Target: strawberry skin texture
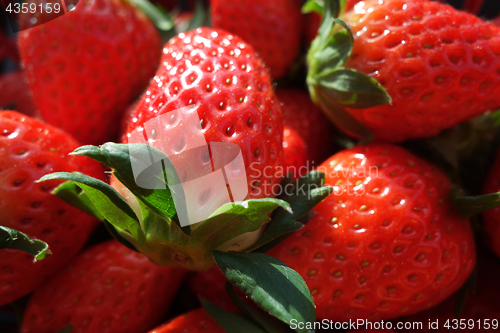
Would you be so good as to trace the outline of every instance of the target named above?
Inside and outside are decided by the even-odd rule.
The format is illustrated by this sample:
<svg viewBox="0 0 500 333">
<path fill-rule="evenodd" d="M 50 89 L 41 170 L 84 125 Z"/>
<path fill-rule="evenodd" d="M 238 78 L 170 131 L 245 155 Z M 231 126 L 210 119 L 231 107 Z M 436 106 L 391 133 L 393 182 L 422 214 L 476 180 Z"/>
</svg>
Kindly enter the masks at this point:
<svg viewBox="0 0 500 333">
<path fill-rule="evenodd" d="M 375 138 L 383 141 L 398 142 L 413 138 L 430 137 L 461 122 L 472 118 L 488 110 L 500 107 L 500 31 L 498 27 L 487 23 L 472 15 L 455 9 L 448 5 L 424 0 L 378 0 L 359 3 L 354 10 L 346 13 L 341 17 L 352 29 L 355 41 L 351 56 L 343 66 L 356 69 L 377 80 L 387 91 L 392 98 L 393 105 L 383 105 L 362 110 L 348 109 L 349 113 L 373 132 Z"/>
<path fill-rule="evenodd" d="M 40 26 L 23 31 L 19 35 L 19 45 L 21 57 L 37 108 L 45 121 L 70 133 L 82 143 L 99 144 L 111 139 L 117 134 L 120 118 L 126 107 L 147 85 L 157 68 L 161 54 L 161 42 L 158 32 L 149 19 L 127 1 L 118 1 L 90 0 L 80 2 L 74 10 L 57 19 Z"/>
<path fill-rule="evenodd" d="M 277 79 L 283 77 L 298 55 L 300 50 L 300 45 L 302 18 L 300 8 L 294 1 L 286 0 L 211 0 L 211 18 L 213 27 L 226 30 L 237 35 L 254 47 L 270 72 L 272 78 Z"/>
<path fill-rule="evenodd" d="M 500 257 L 500 207 L 497 207 L 483 212 L 483 224 L 482 226 L 485 233 L 487 242 L 494 252 Z M 500 150 L 497 154 L 497 157 L 489 173 L 483 188 L 483 193 L 486 194 L 491 193 L 495 193 L 500 191 Z"/>
<path fill-rule="evenodd" d="M 171 321 L 149 332 L 150 333 L 225 333 L 225 331 L 217 324 L 213 318 L 208 315 L 206 311 L 202 308 L 187 313 L 182 315 L 175 318 Z"/>
<path fill-rule="evenodd" d="M 101 179 L 105 178 L 100 164 L 88 158 L 67 155 L 80 145 L 65 133 L 30 117 L 11 111 L 0 111 L 0 223 L 4 226 L 18 230 L 32 237 L 41 239 L 48 243 L 53 255 L 35 264 L 31 255 L 16 249 L 0 249 L 0 266 L 3 272 L 0 276 L 0 305 L 9 303 L 31 292 L 43 283 L 45 278 L 64 266 L 78 253 L 97 223 L 95 219 L 73 207 L 51 194 L 51 190 L 61 182 L 34 183 L 46 173 L 61 171 L 70 172 L 77 171 Z"/>
<path fill-rule="evenodd" d="M 277 89 L 276 94 L 281 104 L 283 116 L 283 123 L 285 127 L 296 132 L 300 138 L 304 143 L 306 157 L 311 166 L 317 166 L 334 153 L 334 144 L 333 127 L 328 119 L 324 114 L 321 109 L 312 102 L 308 93 L 304 91 L 296 89 Z M 293 138 L 293 134 L 287 136 L 285 131 L 284 142 L 290 142 Z M 284 153 L 287 154 L 287 149 L 284 147 Z M 300 150 L 297 149 L 298 153 L 297 156 L 300 156 Z M 302 144 L 296 144 L 298 148 Z"/>
<path fill-rule="evenodd" d="M 271 188 L 279 183 L 280 179 L 274 171 L 283 163 L 282 149 L 283 131 L 281 108 L 273 90 L 272 84 L 269 76 L 252 47 L 239 38 L 224 31 L 207 28 L 200 28 L 180 34 L 166 44 L 163 53 L 162 64 L 148 89 L 141 99 L 135 112 L 131 117 L 126 135 L 128 139 L 135 128 L 144 131 L 143 123 L 166 112 L 191 105 L 196 105 L 201 127 L 207 143 L 216 142 L 231 142 L 240 146 L 245 165 L 249 189 L 247 198 L 270 197 L 272 192 Z M 180 137 L 182 129 L 179 125 L 171 125 L 160 133 L 166 137 Z M 184 149 L 188 146 L 189 142 L 184 145 Z"/>
<path fill-rule="evenodd" d="M 160 321 L 167 311 L 186 271 L 177 268 L 156 266 L 146 257 L 127 248 L 113 239 L 88 249 L 77 257 L 69 266 L 55 276 L 45 285 L 35 292 L 28 305 L 21 329 L 21 333 L 54 333 L 70 324 L 74 326 L 72 333 L 105 333 L 146 332 Z"/>
<path fill-rule="evenodd" d="M 460 332 L 483 332 L 492 331 L 484 328 L 485 318 L 491 320 L 500 318 L 500 289 L 498 285 L 498 277 L 500 273 L 500 261 L 493 254 L 484 252 L 478 258 L 478 264 L 477 277 L 475 285 L 475 290 L 469 290 L 460 317 L 461 319 L 472 320 L 475 322 L 473 327 L 460 328 Z M 439 333 L 450 332 L 444 325 L 448 319 L 451 326 L 453 324 L 451 320 L 455 319 L 455 305 L 459 301 L 457 295 L 452 295 L 443 302 L 434 307 L 411 316 L 406 317 L 399 319 L 400 321 L 413 322 L 423 322 L 423 329 L 417 331 L 422 333 L 431 332 L 435 332 Z M 430 318 L 431 321 L 439 320 L 439 329 L 429 329 L 427 324 Z M 478 322 L 479 319 L 481 324 L 481 329 L 479 329 Z M 406 330 L 402 329 L 395 332 L 403 332 Z"/>
<path fill-rule="evenodd" d="M 309 163 L 311 160 L 309 152 L 307 150 L 307 146 L 300 134 L 296 131 L 290 127 L 284 126 L 283 146 L 284 160 L 284 164 L 287 169 L 287 173 L 290 172 L 294 177 L 299 177 L 303 175 L 307 172 L 310 167 Z"/>
<path fill-rule="evenodd" d="M 327 319 L 338 321 L 361 318 L 375 320 L 388 319 L 417 312 L 437 304 L 459 288 L 471 272 L 475 263 L 475 246 L 469 223 L 454 213 L 449 197 L 450 182 L 441 171 L 399 147 L 387 144 L 372 144 L 342 151 L 324 162 L 317 170 L 326 173 L 326 184 L 334 187 L 334 192 L 313 209 L 315 216 L 299 231 L 294 233 L 268 253 L 282 260 L 302 275 L 310 289 L 315 301 L 318 319 Z"/>
</svg>

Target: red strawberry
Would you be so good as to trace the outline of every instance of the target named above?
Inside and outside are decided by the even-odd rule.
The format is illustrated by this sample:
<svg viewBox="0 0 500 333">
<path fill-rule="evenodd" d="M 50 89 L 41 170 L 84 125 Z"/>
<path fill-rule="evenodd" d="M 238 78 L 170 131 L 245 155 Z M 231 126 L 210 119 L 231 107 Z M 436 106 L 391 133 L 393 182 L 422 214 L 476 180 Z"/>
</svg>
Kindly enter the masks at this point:
<svg viewBox="0 0 500 333">
<path fill-rule="evenodd" d="M 496 257 L 491 258 L 488 253 L 478 258 L 478 273 L 475 290 L 470 290 L 468 294 L 463 308 L 457 321 L 455 323 L 455 307 L 459 300 L 457 295 L 453 295 L 443 302 L 436 306 L 427 310 L 411 316 L 399 319 L 400 320 L 408 323 L 423 322 L 423 328 L 417 331 L 423 333 L 430 332 L 442 333 L 449 332 L 454 327 L 461 332 L 485 332 L 498 329 L 499 325 L 498 319 L 500 318 L 500 305 L 498 301 L 500 297 L 500 289 L 498 285 L 498 277 L 500 273 L 500 263 Z M 428 325 L 429 321 L 436 322 L 438 319 L 438 326 L 430 328 Z M 404 332 L 404 329 L 394 330 L 397 332 Z M 496 325 L 492 322 L 496 319 Z M 489 324 L 490 328 L 484 325 Z M 449 324 L 449 328 L 444 325 Z M 466 323 L 464 327 L 462 323 Z"/>
<path fill-rule="evenodd" d="M 19 46 L 27 77 L 37 107 L 44 119 L 51 124 L 59 127 L 72 134 L 82 143 L 101 143 L 112 138 L 118 132 L 119 120 L 126 107 L 141 91 L 148 83 L 157 67 L 160 56 L 161 43 L 160 38 L 153 24 L 134 6 L 127 1 L 119 1 L 89 0 L 80 2 L 74 10 L 57 19 L 40 26 L 23 31 L 19 35 Z"/>
<path fill-rule="evenodd" d="M 309 170 L 310 166 L 309 162 L 311 161 L 310 155 L 307 149 L 307 146 L 299 132 L 289 127 L 285 126 L 284 127 L 283 146 L 284 160 L 284 164 L 288 173 L 291 173 L 294 178 L 304 175 Z"/>
<path fill-rule="evenodd" d="M 204 309 L 201 308 L 187 313 L 177 317 L 165 324 L 149 332 L 150 333 L 224 333 L 225 331 L 217 324 L 213 318 L 208 315 Z"/>
<path fill-rule="evenodd" d="M 208 300 L 218 307 L 230 312 L 239 313 L 238 309 L 226 292 L 225 287 L 227 280 L 218 267 L 216 267 L 208 271 L 194 272 L 187 280 L 189 288 L 195 295 L 200 296 Z"/>
<path fill-rule="evenodd" d="M 301 25 L 301 15 L 300 8 L 294 1 L 286 0 L 211 0 L 211 19 L 214 27 L 226 30 L 239 36 L 253 46 L 269 69 L 272 77 L 276 79 L 283 77 L 299 53 L 300 47 Z"/>
<path fill-rule="evenodd" d="M 418 312 L 442 301 L 462 285 L 474 267 L 475 261 L 475 247 L 469 223 L 454 212 L 449 194 L 450 182 L 441 171 L 397 146 L 385 144 L 372 144 L 343 151 L 333 156 L 316 170 L 326 173 L 326 184 L 334 186 L 334 192 L 313 209 L 316 215 L 301 230 L 294 233 L 268 253 L 282 260 L 302 275 L 308 285 L 315 300 L 318 318 L 339 321 L 354 319 L 381 320 Z"/>
<path fill-rule="evenodd" d="M 27 307 L 21 330 L 22 333 L 53 333 L 69 325 L 73 325 L 72 333 L 125 332 L 144 332 L 150 329 L 160 321 L 167 311 L 184 275 L 184 270 L 168 267 L 160 267 L 150 262 L 148 258 L 127 248 L 113 240 L 95 246 L 82 253 L 67 267 L 41 288 L 35 292 Z"/>
<path fill-rule="evenodd" d="M 171 39 L 165 46 L 162 65 L 131 118 L 127 133 L 127 138 L 135 128 L 144 131 L 144 123 L 164 113 L 191 105 L 198 105 L 197 111 L 201 124 L 201 129 L 207 143 L 216 142 L 230 142 L 240 146 L 245 164 L 248 183 L 248 198 L 255 198 L 272 196 L 271 188 L 281 180 L 274 176 L 282 161 L 282 138 L 283 132 L 281 110 L 273 91 L 271 80 L 252 47 L 239 38 L 224 31 L 205 28 L 198 28 Z M 182 121 L 159 132 L 156 140 L 162 144 L 157 148 L 163 151 L 178 150 L 179 142 L 169 142 L 166 138 L 183 137 Z M 182 141 L 181 151 L 189 149 L 191 144 Z M 199 189 L 202 194 L 204 189 Z"/>
<path fill-rule="evenodd" d="M 317 166 L 334 152 L 334 143 L 333 128 L 328 119 L 319 108 L 312 102 L 308 93 L 304 91 L 295 89 L 277 89 L 276 95 L 281 103 L 283 116 L 283 123 L 285 127 L 284 144 L 288 144 L 288 147 L 284 147 L 285 159 L 287 154 L 290 158 L 300 160 L 300 156 L 305 156 L 310 168 Z M 294 154 L 290 147 L 297 147 L 297 152 Z M 290 134 L 287 136 L 287 128 Z M 285 165 L 293 165 L 285 162 Z M 301 151 L 305 149 L 303 153 Z"/>
<path fill-rule="evenodd" d="M 485 232 L 488 244 L 499 257 L 500 255 L 500 205 L 498 207 L 488 210 L 483 213 L 483 228 Z M 500 150 L 497 154 L 497 157 L 491 169 L 484 185 L 483 191 L 485 194 L 499 192 L 500 190 Z"/>
<path fill-rule="evenodd" d="M 0 111 L 0 223 L 4 226 L 18 230 L 32 237 L 42 239 L 48 243 L 53 254 L 52 256 L 34 264 L 32 256 L 19 250 L 11 249 L 0 250 L 0 267 L 3 267 L 3 272 L 0 276 L 0 305 L 6 304 L 34 290 L 44 283 L 45 278 L 65 265 L 74 257 L 84 244 L 96 224 L 93 218 L 65 203 L 49 192 L 60 182 L 34 183 L 48 172 L 59 171 L 78 171 L 102 179 L 103 172 L 99 164 L 87 158 L 67 155 L 80 145 L 65 133 L 30 117 L 11 111 Z"/>
<path fill-rule="evenodd" d="M 370 104 L 371 97 L 363 98 L 362 94 L 354 95 L 341 93 L 346 111 L 360 123 L 372 131 L 375 138 L 385 141 L 396 142 L 408 139 L 432 136 L 463 121 L 470 119 L 488 110 L 500 107 L 500 57 L 500 29 L 470 14 L 455 9 L 448 5 L 426 0 L 371 0 L 358 3 L 353 11 L 346 12 L 340 17 L 351 27 L 354 37 L 354 45 L 350 56 L 343 66 L 361 72 L 378 81 L 392 98 L 392 105 L 379 103 Z M 313 97 L 334 119 L 337 112 L 325 100 L 324 84 L 319 73 L 314 70 L 322 66 L 311 59 L 309 80 Z M 345 75 L 339 75 L 336 82 L 328 82 L 329 87 L 348 80 Z M 336 94 L 332 91 L 327 94 L 331 97 Z M 357 83 L 351 82 L 349 87 L 354 87 Z M 365 103 L 376 106 L 367 108 Z M 364 85 L 362 92 L 368 91 Z M 354 103 L 356 108 L 349 106 Z"/>
<path fill-rule="evenodd" d="M 30 116 L 34 116 L 36 108 L 35 107 L 28 87 L 25 81 L 25 76 L 23 71 L 16 71 L 0 76 L 0 109 L 5 108 L 10 108 L 12 105 L 17 111 Z"/>
</svg>

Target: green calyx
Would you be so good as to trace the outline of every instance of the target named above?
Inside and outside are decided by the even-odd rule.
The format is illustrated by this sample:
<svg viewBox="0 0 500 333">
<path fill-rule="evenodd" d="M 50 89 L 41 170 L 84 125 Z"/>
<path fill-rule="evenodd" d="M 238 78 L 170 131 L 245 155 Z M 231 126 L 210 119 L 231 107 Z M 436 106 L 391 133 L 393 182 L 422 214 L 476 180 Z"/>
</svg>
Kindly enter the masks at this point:
<svg viewBox="0 0 500 333">
<path fill-rule="evenodd" d="M 308 71 L 307 82 L 312 99 L 338 127 L 350 133 L 359 135 L 366 141 L 372 140 L 372 135 L 370 130 L 361 124 L 343 108 L 358 109 L 363 109 L 385 104 L 392 104 L 391 98 L 383 87 L 374 79 L 354 69 L 342 67 L 351 54 L 354 41 L 350 28 L 342 21 L 337 18 L 345 5 L 345 1 L 327 0 L 320 2 L 316 0 L 310 0 L 304 5 L 303 10 L 320 12 L 323 17 L 317 36 L 312 43 L 307 55 Z"/>
<path fill-rule="evenodd" d="M 4 249 L 8 248 L 21 250 L 33 256 L 35 262 L 42 260 L 48 257 L 52 254 L 49 248 L 48 244 L 41 240 L 36 239 L 32 239 L 28 236 L 21 232 L 4 226 L 0 226 L 0 249 Z"/>
<path fill-rule="evenodd" d="M 58 172 L 44 176 L 39 181 L 54 179 L 67 180 L 54 190 L 54 194 L 72 205 L 104 222 L 112 235 L 125 245 L 144 254 L 159 265 L 179 266 L 195 270 L 205 270 L 215 265 L 211 251 L 250 251 L 267 244 L 277 238 L 301 228 L 303 225 L 296 220 L 306 215 L 318 202 L 331 193 L 331 187 L 322 187 L 324 175 L 314 172 L 292 184 L 289 179 L 284 180 L 288 194 L 277 198 L 252 199 L 240 202 L 225 203 L 207 219 L 198 223 L 185 226 L 181 225 L 176 207 L 174 197 L 182 195 L 174 192 L 167 182 L 169 170 L 163 167 L 169 159 L 163 152 L 144 144 L 126 144 L 107 143 L 99 147 L 93 146 L 82 146 L 71 154 L 87 156 L 106 165 L 112 169 L 112 174 L 117 180 L 112 186 L 102 181 L 80 173 Z M 133 171 L 133 166 L 142 163 L 138 157 L 149 156 L 153 154 L 159 158 L 156 163 L 145 168 L 141 176 L 145 175 L 156 182 L 158 186 L 146 189 L 138 185 Z"/>
</svg>

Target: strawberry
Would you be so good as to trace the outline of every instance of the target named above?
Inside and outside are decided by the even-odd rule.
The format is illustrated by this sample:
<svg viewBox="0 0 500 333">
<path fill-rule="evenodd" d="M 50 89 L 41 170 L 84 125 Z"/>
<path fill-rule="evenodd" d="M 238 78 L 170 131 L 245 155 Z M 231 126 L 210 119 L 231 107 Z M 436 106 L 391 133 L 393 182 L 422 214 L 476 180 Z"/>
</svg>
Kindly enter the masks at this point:
<svg viewBox="0 0 500 333">
<path fill-rule="evenodd" d="M 430 332 L 442 333 L 449 332 L 454 327 L 462 332 L 486 332 L 492 330 L 497 330 L 499 326 L 498 318 L 500 318 L 500 305 L 498 302 L 500 295 L 500 289 L 498 286 L 498 277 L 500 273 L 500 262 L 491 253 L 483 253 L 478 259 L 478 267 L 476 285 L 475 290 L 469 290 L 458 319 L 455 313 L 455 309 L 460 297 L 456 293 L 443 302 L 427 310 L 408 317 L 401 318 L 398 320 L 409 323 L 418 322 L 423 322 L 423 329 L 418 331 L 423 333 Z M 437 321 L 437 325 L 430 327 L 428 325 L 429 321 L 433 323 Z M 404 329 L 397 329 L 396 332 L 404 332 Z M 490 325 L 489 329 L 485 324 Z"/>
<path fill-rule="evenodd" d="M 334 140 L 332 127 L 328 120 L 319 107 L 315 106 L 306 92 L 296 89 L 277 89 L 276 95 L 281 103 L 283 115 L 284 133 L 284 144 L 285 165 L 299 167 L 307 165 L 307 169 L 311 169 L 315 166 L 322 162 L 333 153 Z"/>
<path fill-rule="evenodd" d="M 470 225 L 454 212 L 449 194 L 450 182 L 440 170 L 399 147 L 387 144 L 371 144 L 342 151 L 324 162 L 317 170 L 326 173 L 325 184 L 334 186 L 334 192 L 313 209 L 314 216 L 303 229 L 294 233 L 268 253 L 282 260 L 302 275 L 311 290 L 317 309 L 317 318 L 338 321 L 353 319 L 384 320 L 420 311 L 440 302 L 459 288 L 471 272 L 475 263 L 475 247 Z"/>
<path fill-rule="evenodd" d="M 237 35 L 253 46 L 269 69 L 271 76 L 275 79 L 283 77 L 298 55 L 300 48 L 301 24 L 301 15 L 300 8 L 294 1 L 286 0 L 211 0 L 211 18 L 213 27 L 226 30 Z"/>
<path fill-rule="evenodd" d="M 281 180 L 274 175 L 282 163 L 282 119 L 280 106 L 275 96 L 270 78 L 252 47 L 239 38 L 224 31 L 205 28 L 198 28 L 171 39 L 165 46 L 161 66 L 151 84 L 140 101 L 129 125 L 126 136 L 129 139 L 136 128 L 144 132 L 144 123 L 158 116 L 182 107 L 197 105 L 197 111 L 201 124 L 200 130 L 204 135 L 206 142 L 226 142 L 238 144 L 241 149 L 246 168 L 248 183 L 248 198 L 272 197 L 271 188 Z M 170 126 L 158 134 L 165 138 L 172 137 L 183 130 L 180 126 L 183 122 L 178 122 L 176 126 Z M 156 140 L 163 143 L 155 147 L 163 151 L 178 149 L 168 147 L 169 141 Z M 191 146 L 185 145 L 181 151 L 186 150 Z"/>
<path fill-rule="evenodd" d="M 67 155 L 79 145 L 76 141 L 65 133 L 39 121 L 13 111 L 0 111 L 0 185 L 0 223 L 4 226 L 18 230 L 32 237 L 41 239 L 49 243 L 53 256 L 36 263 L 30 255 L 15 249 L 0 249 L 0 264 L 4 273 L 0 275 L 0 305 L 6 304 L 34 290 L 44 283 L 45 278 L 65 265 L 74 257 L 84 244 L 96 224 L 93 218 L 72 207 L 49 193 L 59 182 L 35 183 L 41 176 L 51 171 L 76 171 L 103 179 L 103 170 L 99 164 L 87 158 Z"/>
<path fill-rule="evenodd" d="M 352 51 L 349 47 L 351 43 L 342 32 L 325 45 L 321 43 L 330 33 L 332 29 L 324 29 L 309 51 L 309 71 L 308 82 L 313 100 L 345 131 L 366 137 L 369 130 L 377 140 L 398 142 L 408 139 L 432 136 L 463 121 L 500 106 L 500 76 L 496 74 L 500 69 L 500 29 L 470 14 L 456 10 L 448 5 L 426 0 L 372 0 L 361 2 L 354 9 L 339 16 L 351 28 L 354 39 Z M 337 50 L 342 54 L 331 53 L 329 47 Z M 344 112 L 338 110 L 339 106 L 344 108 Z"/>
<path fill-rule="evenodd" d="M 483 213 L 483 227 L 486 237 L 487 241 L 489 245 L 498 256 L 500 256 L 500 206 L 490 209 L 484 212 Z M 484 184 L 483 191 L 485 194 L 499 192 L 500 190 L 500 152 L 499 150 L 495 161 L 489 172 L 488 176 Z"/>
<path fill-rule="evenodd" d="M 8 38 L 4 33 L 0 26 L 0 63 L 5 60 L 9 59 L 15 63 L 17 64 L 19 61 L 19 56 L 16 43 L 16 39 L 14 38 Z"/>
<path fill-rule="evenodd" d="M 36 108 L 35 107 L 28 87 L 25 80 L 24 72 L 20 71 L 12 72 L 0 76 L 0 109 L 5 108 L 12 108 L 22 113 L 34 117 Z"/>
<path fill-rule="evenodd" d="M 307 146 L 299 132 L 289 127 L 285 126 L 284 127 L 283 146 L 284 160 L 284 164 L 286 167 L 287 172 L 291 173 L 294 178 L 302 175 L 306 173 L 309 167 L 309 163 L 311 160 L 309 152 L 307 150 Z"/>
<path fill-rule="evenodd" d="M 114 137 L 118 130 L 119 119 L 126 107 L 145 87 L 156 70 L 160 57 L 161 42 L 159 35 L 151 21 L 133 5 L 127 1 L 119 1 L 89 0 L 80 2 L 74 10 L 57 19 L 36 27 L 23 31 L 19 35 L 19 47 L 27 78 L 37 107 L 44 120 L 72 134 L 80 141 L 86 143 L 101 143 Z M 28 21 L 23 21 L 24 26 L 29 28 Z"/>
<path fill-rule="evenodd" d="M 45 285 L 35 292 L 27 307 L 21 329 L 21 333 L 53 333 L 69 325 L 73 325 L 72 333 L 123 332 L 145 332 L 158 323 L 166 313 L 184 275 L 184 270 L 167 267 L 159 267 L 152 263 L 144 256 L 135 252 L 112 240 L 97 245 L 80 254 L 68 267 L 58 273 Z"/>
<path fill-rule="evenodd" d="M 179 316 L 167 323 L 149 332 L 150 333 L 224 333 L 225 331 L 217 324 L 213 318 L 208 315 L 206 311 L 202 308 L 201 308 Z"/>
</svg>

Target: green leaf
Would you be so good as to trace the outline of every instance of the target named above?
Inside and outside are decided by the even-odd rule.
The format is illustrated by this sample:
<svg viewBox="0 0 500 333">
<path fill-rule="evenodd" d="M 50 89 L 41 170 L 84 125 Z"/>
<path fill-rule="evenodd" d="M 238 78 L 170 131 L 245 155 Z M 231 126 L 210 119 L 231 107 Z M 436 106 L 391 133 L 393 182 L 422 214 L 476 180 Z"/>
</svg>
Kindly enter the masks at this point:
<svg viewBox="0 0 500 333">
<path fill-rule="evenodd" d="M 117 228 L 131 233 L 132 236 L 140 242 L 144 242 L 144 235 L 139 225 L 139 221 L 135 213 L 125 200 L 113 187 L 102 181 L 80 173 L 59 172 L 46 175 L 39 180 L 39 182 L 55 179 L 71 181 L 81 188 L 86 194 L 98 212 L 109 222 Z"/>
<path fill-rule="evenodd" d="M 311 55 L 309 61 L 313 62 L 318 64 L 315 70 L 319 73 L 342 66 L 351 54 L 353 42 L 352 36 L 348 30 L 343 30 L 333 35 L 325 48 L 319 50 Z"/>
<path fill-rule="evenodd" d="M 266 332 L 271 333 L 285 333 L 289 331 L 283 327 L 283 323 L 276 318 L 271 316 L 267 313 L 262 310 L 261 309 L 244 302 L 240 299 L 234 289 L 233 285 L 228 281 L 227 281 L 225 285 L 225 289 L 230 298 L 237 307 L 246 318 L 251 320 L 257 325 L 261 327 Z"/>
<path fill-rule="evenodd" d="M 54 189 L 52 193 L 67 203 L 92 216 L 101 221 L 104 221 L 104 219 L 85 193 L 73 182 L 68 181 L 61 184 Z"/>
<path fill-rule="evenodd" d="M 267 333 L 259 327 L 254 324 L 250 321 L 242 317 L 226 311 L 216 306 L 205 298 L 200 297 L 200 301 L 203 307 L 208 314 L 215 319 L 216 322 L 222 327 L 225 332 L 230 333 Z"/>
<path fill-rule="evenodd" d="M 33 256 L 35 262 L 42 260 L 51 255 L 48 244 L 40 240 L 36 239 L 32 239 L 28 236 L 21 232 L 4 226 L 0 226 L 0 249 L 4 249 L 9 248 L 21 250 Z"/>
<path fill-rule="evenodd" d="M 174 24 L 171 18 L 156 7 L 154 4 L 147 0 L 130 0 L 134 3 L 144 12 L 154 24 L 158 30 L 163 31 L 169 31 L 174 28 Z"/>
<path fill-rule="evenodd" d="M 289 203 L 293 213 L 278 208 L 273 214 L 271 223 L 268 225 L 256 244 L 247 250 L 250 252 L 257 249 L 262 252 L 259 248 L 282 235 L 291 233 L 303 227 L 302 223 L 296 221 L 304 216 L 333 191 L 333 187 L 321 187 L 326 176 L 322 173 L 313 171 L 293 182 L 287 182 L 285 181 L 280 184 L 284 190 L 284 194 L 279 198 Z M 266 251 L 269 250 L 266 246 Z"/>
<path fill-rule="evenodd" d="M 292 211 L 289 204 L 285 201 L 273 198 L 265 198 L 261 199 L 253 199 L 241 202 L 228 203 L 224 205 L 212 214 L 210 218 L 200 223 L 193 226 L 193 239 L 197 236 L 210 240 L 209 249 L 216 249 L 227 241 L 245 233 L 255 231 L 261 227 L 263 223 L 269 220 L 269 214 L 279 207 L 291 213 Z"/>
<path fill-rule="evenodd" d="M 213 251 L 212 254 L 217 264 L 229 281 L 244 293 L 264 310 L 289 325 L 292 319 L 302 322 L 314 322 L 316 317 L 313 299 L 305 282 L 298 273 L 276 258 L 260 253 L 246 253 Z M 296 328 L 296 332 L 309 332 L 309 330 Z"/>
<path fill-rule="evenodd" d="M 323 3 L 317 0 L 307 0 L 302 7 L 302 13 L 306 14 L 309 13 L 314 12 L 321 15 L 323 14 Z"/>
<path fill-rule="evenodd" d="M 171 171 L 164 167 L 164 163 L 168 163 L 171 160 L 163 152 L 151 146 L 144 144 L 119 144 L 108 142 L 99 147 L 91 146 L 85 146 L 77 149 L 71 154 L 88 156 L 112 168 L 115 176 L 121 182 L 141 201 L 155 213 L 165 219 L 170 220 L 177 214 L 171 192 L 166 180 L 167 178 L 165 173 Z M 154 189 L 144 188 L 138 185 L 133 170 L 132 165 L 143 167 L 142 173 L 137 177 L 148 182 Z M 155 163 L 148 164 L 151 160 L 151 156 L 154 156 Z M 177 177 L 176 173 L 173 171 L 170 176 Z"/>
<path fill-rule="evenodd" d="M 392 103 L 391 97 L 387 94 L 385 89 L 374 79 L 365 74 L 355 70 L 346 68 L 338 68 L 321 72 L 315 77 L 324 94 L 328 96 L 335 104 L 358 109 L 368 108 L 380 105 Z"/>
<path fill-rule="evenodd" d="M 500 205 L 500 192 L 482 195 L 474 196 L 466 196 L 461 189 L 455 188 L 451 190 L 451 194 L 452 202 L 458 214 L 463 217 L 467 218 L 485 211 L 496 207 Z"/>
<path fill-rule="evenodd" d="M 207 19 L 209 16 L 201 0 L 197 0 L 193 16 L 185 30 L 177 31 L 178 33 L 192 30 L 202 26 L 206 26 Z"/>
<path fill-rule="evenodd" d="M 355 133 L 362 137 L 366 143 L 372 141 L 373 135 L 369 129 L 359 122 L 339 105 L 334 102 L 328 95 L 324 88 L 320 87 L 315 87 L 311 90 L 311 95 L 316 104 L 318 104 L 330 120 L 340 129 L 347 132 L 350 134 Z"/>
</svg>

